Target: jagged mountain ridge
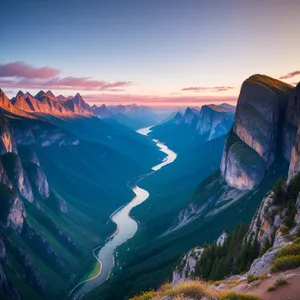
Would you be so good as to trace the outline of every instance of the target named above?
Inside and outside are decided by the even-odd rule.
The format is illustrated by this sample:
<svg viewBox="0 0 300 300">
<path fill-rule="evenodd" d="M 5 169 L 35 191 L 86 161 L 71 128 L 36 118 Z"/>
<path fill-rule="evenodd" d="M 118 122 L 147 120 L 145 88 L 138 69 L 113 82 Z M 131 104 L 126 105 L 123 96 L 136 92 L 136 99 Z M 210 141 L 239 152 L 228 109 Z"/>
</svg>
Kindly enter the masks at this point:
<svg viewBox="0 0 300 300">
<path fill-rule="evenodd" d="M 65 97 L 61 95 L 57 97 L 50 91 L 45 92 L 41 90 L 34 96 L 27 92 L 25 94 L 20 90 L 15 97 L 11 99 L 11 103 L 17 108 L 28 113 L 35 114 L 44 114 L 53 116 L 58 117 L 75 118 L 79 116 L 90 117 L 94 115 L 91 108 L 82 98 L 79 93 L 74 96 L 76 97 Z"/>
</svg>

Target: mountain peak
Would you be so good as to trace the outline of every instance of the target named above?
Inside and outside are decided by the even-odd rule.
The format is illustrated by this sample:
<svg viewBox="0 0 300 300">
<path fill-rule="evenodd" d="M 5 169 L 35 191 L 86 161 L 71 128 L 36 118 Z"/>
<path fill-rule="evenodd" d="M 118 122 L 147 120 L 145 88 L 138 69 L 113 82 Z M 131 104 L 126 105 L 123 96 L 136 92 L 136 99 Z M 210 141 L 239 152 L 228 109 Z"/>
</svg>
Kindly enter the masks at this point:
<svg viewBox="0 0 300 300">
<path fill-rule="evenodd" d="M 20 96 L 24 96 L 24 93 L 20 90 L 19 90 L 16 96 L 16 97 Z"/>
<path fill-rule="evenodd" d="M 44 94 L 47 95 L 49 98 L 54 99 L 56 100 L 56 98 L 53 93 L 49 90 Z"/>
<path fill-rule="evenodd" d="M 40 90 L 35 96 L 35 98 L 39 99 L 46 93 L 42 90 Z"/>
</svg>

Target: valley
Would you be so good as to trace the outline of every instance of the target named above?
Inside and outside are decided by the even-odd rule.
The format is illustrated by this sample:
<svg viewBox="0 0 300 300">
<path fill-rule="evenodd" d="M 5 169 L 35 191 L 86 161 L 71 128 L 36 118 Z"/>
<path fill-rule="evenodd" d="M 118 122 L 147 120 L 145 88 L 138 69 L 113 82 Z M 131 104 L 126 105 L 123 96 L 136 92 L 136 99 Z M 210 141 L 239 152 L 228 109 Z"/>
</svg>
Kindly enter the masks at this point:
<svg viewBox="0 0 300 300">
<path fill-rule="evenodd" d="M 152 175 L 155 172 L 167 165 L 173 163 L 176 158 L 176 154 L 165 145 L 164 145 L 157 140 L 153 140 L 163 153 L 167 155 L 163 160 L 163 162 L 152 167 L 152 172 L 134 178 L 128 182 L 127 186 L 134 192 L 135 196 L 129 203 L 124 205 L 111 214 L 110 218 L 116 225 L 116 232 L 110 237 L 108 239 L 103 246 L 97 247 L 92 251 L 100 266 L 100 269 L 96 275 L 89 279 L 80 283 L 73 288 L 68 297 L 68 299 L 80 299 L 87 293 L 91 291 L 102 283 L 106 281 L 109 276 L 114 265 L 114 261 L 118 259 L 116 249 L 121 245 L 134 236 L 138 228 L 138 224 L 130 215 L 131 210 L 148 199 L 150 193 L 136 185 L 147 177 Z M 138 130 L 138 133 L 147 136 L 151 131 L 150 127 Z"/>
</svg>

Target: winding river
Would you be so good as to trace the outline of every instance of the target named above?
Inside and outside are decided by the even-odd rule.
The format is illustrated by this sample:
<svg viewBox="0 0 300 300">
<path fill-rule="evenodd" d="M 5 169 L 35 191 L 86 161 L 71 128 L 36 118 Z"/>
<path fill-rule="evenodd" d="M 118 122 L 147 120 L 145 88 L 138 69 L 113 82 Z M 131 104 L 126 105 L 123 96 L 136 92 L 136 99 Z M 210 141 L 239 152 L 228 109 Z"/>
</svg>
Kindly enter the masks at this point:
<svg viewBox="0 0 300 300">
<path fill-rule="evenodd" d="M 82 282 L 75 286 L 69 294 L 68 299 L 79 300 L 86 294 L 107 280 L 114 265 L 114 253 L 117 247 L 121 245 L 134 236 L 138 229 L 138 225 L 135 220 L 130 217 L 130 212 L 132 208 L 139 205 L 149 197 L 149 192 L 137 186 L 137 183 L 146 177 L 161 169 L 163 167 L 171 163 L 176 159 L 177 155 L 165 145 L 157 140 L 153 140 L 162 152 L 166 153 L 167 155 L 161 163 L 152 167 L 152 172 L 132 179 L 128 183 L 128 187 L 134 192 L 135 196 L 129 203 L 116 210 L 111 216 L 111 220 L 117 225 L 117 229 L 110 239 L 109 238 L 103 247 L 98 247 L 93 250 L 93 254 L 101 266 L 98 274 L 92 278 Z M 147 136 L 151 131 L 151 127 L 144 128 L 137 131 L 140 134 Z"/>
</svg>

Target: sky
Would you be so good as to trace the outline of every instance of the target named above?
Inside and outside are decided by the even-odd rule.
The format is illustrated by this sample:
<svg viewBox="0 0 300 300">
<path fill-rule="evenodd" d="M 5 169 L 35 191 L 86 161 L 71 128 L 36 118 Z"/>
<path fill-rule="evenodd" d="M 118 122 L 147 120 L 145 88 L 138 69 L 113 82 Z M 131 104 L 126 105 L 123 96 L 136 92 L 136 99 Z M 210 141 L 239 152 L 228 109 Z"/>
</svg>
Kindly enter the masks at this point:
<svg viewBox="0 0 300 300">
<path fill-rule="evenodd" d="M 0 34 L 0 86 L 10 98 L 19 90 L 28 91 L 34 94 L 40 90 L 51 90 L 56 94 L 73 95 L 79 92 L 90 104 L 125 104 L 133 103 L 157 106 L 199 106 L 209 103 L 236 103 L 242 81 L 256 73 L 265 74 L 292 84 L 300 82 L 300 41 L 299 37 L 300 19 L 300 0 L 254 0 L 250 1 L 230 0 L 150 0 L 1 0 Z"/>
</svg>

